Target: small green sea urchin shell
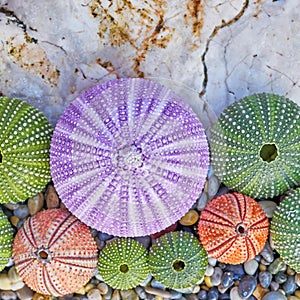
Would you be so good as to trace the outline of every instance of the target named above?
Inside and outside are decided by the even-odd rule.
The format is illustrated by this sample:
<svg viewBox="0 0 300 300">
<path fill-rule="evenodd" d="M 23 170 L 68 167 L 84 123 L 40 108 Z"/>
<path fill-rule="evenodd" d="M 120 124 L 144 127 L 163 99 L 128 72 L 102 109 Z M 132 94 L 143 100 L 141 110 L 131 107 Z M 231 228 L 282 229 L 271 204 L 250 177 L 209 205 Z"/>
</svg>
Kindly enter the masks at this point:
<svg viewBox="0 0 300 300">
<path fill-rule="evenodd" d="M 300 107 L 289 99 L 278 95 L 261 93 L 249 96 L 242 99 L 228 106 L 221 115 L 211 131 L 210 143 L 211 151 L 211 161 L 214 171 L 221 181 L 231 189 L 237 191 L 255 198 L 271 198 L 281 194 L 297 184 L 300 180 Z"/>
<path fill-rule="evenodd" d="M 181 231 L 168 233 L 159 238 L 152 246 L 149 253 L 149 262 L 150 270 L 155 279 L 159 281 L 167 287 L 173 289 L 180 289 L 189 287 L 197 283 L 204 275 L 208 262 L 206 252 L 198 240 L 193 234 Z"/>
<path fill-rule="evenodd" d="M 10 223 L 7 218 L 6 216 L 0 208 L 0 271 L 2 271 L 7 263 L 8 263 L 10 258 L 12 254 L 13 234 L 13 230 Z"/>
<path fill-rule="evenodd" d="M 145 280 L 149 273 L 148 258 L 148 254 L 146 248 L 139 242 L 130 238 L 119 238 L 107 244 L 99 254 L 98 269 L 101 276 L 105 282 L 115 289 L 127 290 L 135 287 Z"/>
<path fill-rule="evenodd" d="M 287 264 L 297 272 L 300 272 L 300 188 L 297 188 L 289 193 L 275 210 L 271 223 L 271 227 L 270 228 L 272 240 L 274 244 L 276 250 L 280 255 L 285 262 Z"/>
<path fill-rule="evenodd" d="M 52 128 L 44 115 L 37 109 L 29 105 L 25 102 L 14 98 L 0 97 L 0 203 L 17 202 L 23 201 L 41 191 L 51 178 L 50 174 L 49 157 L 50 141 L 52 133 Z"/>
</svg>

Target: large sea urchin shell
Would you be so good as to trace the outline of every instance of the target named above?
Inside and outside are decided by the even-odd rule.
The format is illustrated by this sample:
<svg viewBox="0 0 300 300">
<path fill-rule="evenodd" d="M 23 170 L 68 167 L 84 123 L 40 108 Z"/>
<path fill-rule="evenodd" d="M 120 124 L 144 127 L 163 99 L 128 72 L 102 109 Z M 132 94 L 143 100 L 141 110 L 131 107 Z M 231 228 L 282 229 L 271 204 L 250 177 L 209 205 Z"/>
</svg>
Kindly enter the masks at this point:
<svg viewBox="0 0 300 300">
<path fill-rule="evenodd" d="M 101 231 L 117 236 L 142 236 L 160 231 L 174 223 L 184 215 L 196 200 L 203 188 L 209 165 L 209 151 L 204 129 L 195 114 L 181 99 L 168 89 L 154 82 L 138 78 L 115 80 L 96 86 L 86 91 L 69 105 L 61 117 L 55 129 L 51 147 L 51 170 L 54 183 L 60 197 L 69 210 L 86 224 Z"/>
<path fill-rule="evenodd" d="M 246 97 L 230 105 L 221 115 L 216 124 L 212 127 L 210 140 L 212 165 L 215 172 L 222 182 L 231 189 L 241 192 L 255 198 L 270 198 L 279 195 L 300 182 L 300 108 L 297 104 L 286 98 L 272 94 L 258 94 Z"/>
<path fill-rule="evenodd" d="M 254 258 L 263 248 L 268 237 L 269 225 L 269 221 L 260 205 L 253 199 L 240 193 L 232 193 L 221 195 L 209 202 L 205 209 L 201 212 L 200 219 L 198 226 L 198 231 L 201 243 L 211 257 L 218 259 L 221 262 L 231 264 L 239 264 Z"/>
<path fill-rule="evenodd" d="M 98 255 L 96 244 L 90 233 L 89 228 L 66 210 L 62 209 L 51 209 L 42 211 L 26 220 L 24 224 L 18 232 L 15 238 L 13 248 L 13 254 L 16 270 L 26 284 L 32 289 L 42 294 L 48 295 L 59 296 L 72 293 L 79 289 L 90 280 L 97 265 Z"/>
<path fill-rule="evenodd" d="M 273 216 L 270 229 L 273 242 L 276 250 L 280 255 L 281 258 L 292 268 L 297 272 L 300 272 L 300 188 L 297 188 L 289 193 L 276 209 Z"/>
<path fill-rule="evenodd" d="M 196 284 L 203 277 L 208 264 L 207 253 L 193 234 L 181 231 L 175 231 L 177 232 L 168 233 L 159 238 L 152 246 L 149 253 L 149 262 L 150 270 L 155 279 L 159 281 L 169 288 L 178 289 L 186 288 Z"/>
<path fill-rule="evenodd" d="M 99 256 L 98 269 L 100 274 L 104 281 L 112 287 L 118 289 L 130 289 L 134 288 L 146 279 L 147 275 L 149 274 L 148 255 L 146 248 L 136 240 L 127 238 L 121 238 L 108 243 L 102 250 Z"/>
<path fill-rule="evenodd" d="M 37 109 L 29 105 L 25 102 L 14 98 L 0 97 L 0 203 L 17 202 L 23 201 L 41 191 L 50 180 L 49 155 L 50 141 L 52 133 L 52 128 L 44 115 Z"/>
<path fill-rule="evenodd" d="M 7 263 L 8 263 L 10 258 L 12 254 L 13 234 L 13 230 L 11 225 L 6 216 L 0 208 L 0 271 L 2 271 Z"/>
</svg>

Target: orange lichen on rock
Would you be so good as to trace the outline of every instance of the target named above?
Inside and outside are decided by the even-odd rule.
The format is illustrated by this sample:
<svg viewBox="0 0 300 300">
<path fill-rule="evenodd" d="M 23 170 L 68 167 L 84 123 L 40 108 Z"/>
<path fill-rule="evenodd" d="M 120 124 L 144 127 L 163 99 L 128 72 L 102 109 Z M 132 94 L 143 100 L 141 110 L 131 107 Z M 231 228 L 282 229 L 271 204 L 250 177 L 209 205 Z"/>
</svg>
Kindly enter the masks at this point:
<svg viewBox="0 0 300 300">
<path fill-rule="evenodd" d="M 24 224 L 15 237 L 13 249 L 13 254 L 16 270 L 23 280 L 30 288 L 39 293 L 45 295 L 61 296 L 73 293 L 84 285 L 90 280 L 97 265 L 98 255 L 96 243 L 92 237 L 88 227 L 66 210 L 62 209 L 49 209 L 41 212 L 26 220 Z"/>
<path fill-rule="evenodd" d="M 211 257 L 218 259 L 221 262 L 231 264 L 239 264 L 254 258 L 263 248 L 268 237 L 269 225 L 269 221 L 263 210 L 255 200 L 240 193 L 235 192 L 219 196 L 211 201 L 201 213 L 198 229 L 200 240 L 203 246 Z"/>
</svg>

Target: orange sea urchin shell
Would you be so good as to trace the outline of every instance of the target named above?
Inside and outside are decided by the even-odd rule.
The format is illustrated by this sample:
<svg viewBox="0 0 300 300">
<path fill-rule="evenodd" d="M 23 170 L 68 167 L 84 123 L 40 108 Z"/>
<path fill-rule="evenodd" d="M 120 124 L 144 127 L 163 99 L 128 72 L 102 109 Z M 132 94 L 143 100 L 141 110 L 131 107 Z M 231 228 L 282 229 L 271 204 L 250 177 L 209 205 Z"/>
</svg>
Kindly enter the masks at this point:
<svg viewBox="0 0 300 300">
<path fill-rule="evenodd" d="M 17 271 L 25 283 L 32 289 L 42 294 L 48 295 L 59 296 L 72 293 L 79 289 L 90 280 L 97 265 L 98 258 L 96 244 L 91 235 L 89 228 L 66 210 L 60 209 L 52 209 L 39 212 L 34 216 L 26 220 L 23 226 L 18 232 L 14 240 L 13 253 L 15 264 Z"/>
<path fill-rule="evenodd" d="M 253 199 L 240 193 L 229 193 L 218 197 L 212 200 L 201 213 L 198 229 L 200 240 L 203 246 L 210 256 L 217 259 L 221 262 L 231 264 L 239 264 L 254 258 L 263 248 L 268 237 L 269 221 L 260 205 Z"/>
</svg>

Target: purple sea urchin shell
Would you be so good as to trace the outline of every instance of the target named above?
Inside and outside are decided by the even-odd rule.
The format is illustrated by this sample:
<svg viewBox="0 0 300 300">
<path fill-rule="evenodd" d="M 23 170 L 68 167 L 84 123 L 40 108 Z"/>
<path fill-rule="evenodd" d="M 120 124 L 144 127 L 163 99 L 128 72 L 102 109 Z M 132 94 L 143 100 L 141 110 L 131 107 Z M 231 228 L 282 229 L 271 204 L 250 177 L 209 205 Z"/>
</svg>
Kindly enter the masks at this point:
<svg viewBox="0 0 300 300">
<path fill-rule="evenodd" d="M 117 236 L 142 236 L 160 231 L 174 223 L 187 212 L 201 192 L 208 171 L 209 159 L 208 145 L 203 127 L 191 109 L 173 92 L 157 83 L 147 80 L 134 78 L 114 80 L 90 88 L 72 102 L 62 115 L 55 129 L 50 150 L 50 158 L 52 177 L 60 197 L 69 210 L 86 224 L 103 232 Z"/>
</svg>

